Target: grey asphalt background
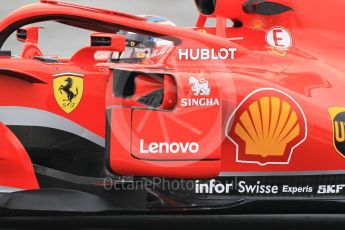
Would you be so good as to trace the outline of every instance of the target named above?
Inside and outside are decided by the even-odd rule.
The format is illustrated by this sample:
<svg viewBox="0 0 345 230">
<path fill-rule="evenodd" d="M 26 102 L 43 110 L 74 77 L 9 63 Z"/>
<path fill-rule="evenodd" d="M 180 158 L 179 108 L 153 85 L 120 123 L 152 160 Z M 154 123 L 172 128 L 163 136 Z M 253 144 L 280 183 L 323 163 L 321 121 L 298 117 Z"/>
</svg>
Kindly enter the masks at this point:
<svg viewBox="0 0 345 230">
<path fill-rule="evenodd" d="M 71 2 L 79 4 L 88 5 L 130 13 L 137 15 L 145 14 L 162 16 L 170 20 L 179 26 L 194 26 L 198 15 L 193 0 L 66 0 L 66 2 Z M 40 32 L 40 46 L 45 56 L 46 55 L 54 55 L 69 56 L 82 47 L 88 45 L 89 41 L 89 32 L 84 30 L 80 30 L 56 23 L 42 23 L 38 25 L 45 27 L 45 29 Z M 0 0 L 0 18 L 3 18 L 16 9 L 24 5 L 40 2 L 38 0 Z M 23 45 L 16 41 L 15 37 L 11 36 L 2 49 L 5 50 L 11 50 L 15 56 L 16 55 L 20 54 Z"/>
</svg>

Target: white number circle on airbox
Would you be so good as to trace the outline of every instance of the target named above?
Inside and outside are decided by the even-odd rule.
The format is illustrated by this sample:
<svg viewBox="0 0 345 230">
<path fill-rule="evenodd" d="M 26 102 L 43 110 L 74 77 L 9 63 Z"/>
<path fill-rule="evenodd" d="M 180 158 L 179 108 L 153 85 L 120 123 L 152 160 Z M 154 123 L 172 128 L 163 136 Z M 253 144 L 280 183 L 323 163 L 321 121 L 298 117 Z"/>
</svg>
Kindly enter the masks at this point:
<svg viewBox="0 0 345 230">
<path fill-rule="evenodd" d="M 269 46 L 276 48 L 285 49 L 289 49 L 292 45 L 292 38 L 290 32 L 286 29 L 282 27 L 273 27 L 267 32 L 266 37 L 266 41 Z"/>
</svg>

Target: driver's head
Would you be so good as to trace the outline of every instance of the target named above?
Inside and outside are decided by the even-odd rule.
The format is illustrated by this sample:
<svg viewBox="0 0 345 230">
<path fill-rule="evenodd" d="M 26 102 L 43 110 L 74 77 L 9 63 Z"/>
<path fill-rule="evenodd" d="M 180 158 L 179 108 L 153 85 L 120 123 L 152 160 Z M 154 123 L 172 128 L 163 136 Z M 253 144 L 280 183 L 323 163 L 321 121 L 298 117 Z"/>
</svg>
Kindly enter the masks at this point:
<svg viewBox="0 0 345 230">
<path fill-rule="evenodd" d="M 126 50 L 122 53 L 121 58 L 135 58 L 140 59 L 144 58 L 151 53 L 151 51 L 154 46 L 154 42 L 152 37 L 147 36 L 125 31 L 120 31 L 119 33 L 126 36 Z"/>
<path fill-rule="evenodd" d="M 155 49 L 161 39 L 156 38 L 148 36 L 121 30 L 119 33 L 126 36 L 126 50 L 122 53 L 120 58 L 123 59 L 144 59 L 151 55 L 153 49 Z M 146 22 L 159 24 L 163 25 L 167 25 L 176 26 L 172 22 L 167 20 L 164 18 L 156 16 L 150 15 L 139 15 L 142 17 L 146 18 L 147 20 Z"/>
<path fill-rule="evenodd" d="M 177 26 L 174 23 L 162 17 L 153 15 L 139 15 L 139 16 L 147 19 L 147 21 L 146 22 L 159 24 L 164 25 Z"/>
</svg>

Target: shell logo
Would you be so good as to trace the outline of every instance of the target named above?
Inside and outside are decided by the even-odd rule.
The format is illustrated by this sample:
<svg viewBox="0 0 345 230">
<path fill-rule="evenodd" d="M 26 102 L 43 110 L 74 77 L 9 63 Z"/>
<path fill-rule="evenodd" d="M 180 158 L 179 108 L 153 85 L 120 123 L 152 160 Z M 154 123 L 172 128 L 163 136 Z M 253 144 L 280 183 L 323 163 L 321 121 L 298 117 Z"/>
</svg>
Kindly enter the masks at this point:
<svg viewBox="0 0 345 230">
<path fill-rule="evenodd" d="M 242 163 L 255 163 L 260 165 L 275 164 L 289 164 L 292 155 L 296 147 L 303 143 L 307 136 L 307 127 L 305 115 L 301 108 L 295 100 L 284 92 L 274 89 L 260 89 L 255 91 L 245 98 L 231 116 L 227 124 L 226 131 L 226 135 L 236 146 L 236 161 Z"/>
<path fill-rule="evenodd" d="M 252 24 L 252 28 L 255 30 L 260 30 L 264 29 L 266 24 L 265 19 L 261 18 L 254 18 L 251 23 Z"/>
</svg>

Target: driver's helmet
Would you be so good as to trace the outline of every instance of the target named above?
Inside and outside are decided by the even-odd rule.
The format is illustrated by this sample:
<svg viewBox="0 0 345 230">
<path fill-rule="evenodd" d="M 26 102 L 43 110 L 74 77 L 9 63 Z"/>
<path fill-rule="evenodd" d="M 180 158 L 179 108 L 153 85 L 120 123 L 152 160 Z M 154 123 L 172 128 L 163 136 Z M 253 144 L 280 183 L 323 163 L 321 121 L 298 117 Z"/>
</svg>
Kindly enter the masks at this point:
<svg viewBox="0 0 345 230">
<path fill-rule="evenodd" d="M 121 55 L 120 59 L 144 59 L 150 56 L 153 50 L 158 46 L 162 45 L 166 45 L 167 41 L 162 39 L 152 37 L 121 30 L 118 33 L 126 36 L 126 49 Z M 162 17 L 151 15 L 138 15 L 147 19 L 146 22 L 153 23 L 158 23 L 156 24 L 175 26 L 175 24 L 168 20 Z"/>
</svg>

